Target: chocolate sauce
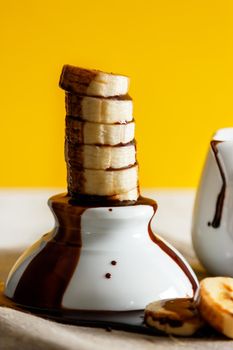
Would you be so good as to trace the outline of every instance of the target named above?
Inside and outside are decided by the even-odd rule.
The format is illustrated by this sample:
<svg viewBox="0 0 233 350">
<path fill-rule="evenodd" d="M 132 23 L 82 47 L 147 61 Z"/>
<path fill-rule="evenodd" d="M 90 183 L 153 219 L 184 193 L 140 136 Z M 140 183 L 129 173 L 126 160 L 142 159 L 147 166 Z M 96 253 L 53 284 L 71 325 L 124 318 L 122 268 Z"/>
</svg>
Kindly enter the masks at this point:
<svg viewBox="0 0 233 350">
<path fill-rule="evenodd" d="M 192 286 L 193 290 L 193 295 L 195 299 L 197 297 L 198 289 L 198 285 L 195 279 L 186 264 L 170 247 L 157 236 L 155 236 L 153 232 L 151 227 L 151 223 L 157 209 L 157 203 L 154 201 L 150 199 L 141 197 L 141 204 L 145 204 L 150 205 L 152 206 L 154 210 L 154 214 L 149 222 L 148 227 L 148 232 L 151 240 L 161 248 L 166 254 L 170 256 L 170 257 L 183 271 L 189 280 Z"/>
<path fill-rule="evenodd" d="M 90 207 L 110 207 L 126 206 L 133 205 L 137 204 L 138 201 L 134 200 L 127 200 L 121 201 L 113 199 L 112 200 L 110 196 L 90 195 L 82 194 L 75 192 L 70 189 L 69 192 L 70 197 L 69 202 L 70 204 L 74 205 L 78 205 Z"/>
<path fill-rule="evenodd" d="M 212 226 L 213 228 L 217 228 L 220 226 L 221 222 L 223 208 L 225 196 L 226 186 L 226 180 L 225 175 L 218 157 L 218 152 L 217 145 L 223 141 L 212 140 L 214 141 L 211 141 L 211 145 L 216 161 L 222 180 L 222 186 L 217 198 L 216 206 L 215 211 L 214 217 L 212 221 L 208 223 L 208 226 Z"/>
<path fill-rule="evenodd" d="M 105 278 L 110 279 L 112 277 L 111 273 L 106 273 L 105 276 Z"/>
<path fill-rule="evenodd" d="M 22 306 L 4 296 L 1 292 L 1 285 L 0 288 L 0 306 L 11 308 L 22 311 L 37 314 L 37 315 L 46 319 L 50 319 L 57 322 L 77 325 L 81 326 L 94 327 L 100 328 L 121 330 L 145 334 L 162 335 L 161 332 L 147 326 L 144 322 L 144 310 L 120 311 L 91 311 L 79 310 L 59 309 L 43 308 L 31 307 L 27 305 Z"/>
<path fill-rule="evenodd" d="M 111 211 L 114 209 L 110 208 L 107 210 L 111 212 Z"/>
<path fill-rule="evenodd" d="M 73 206 L 68 203 L 69 197 L 62 195 L 53 196 L 49 201 L 49 205 L 54 214 L 56 221 L 56 225 L 51 236 L 52 238 L 48 241 L 43 249 L 32 260 L 21 277 L 14 294 L 13 300 L 20 304 L 33 307 L 52 308 L 56 309 L 61 307 L 61 302 L 65 291 L 76 267 L 78 263 L 81 252 L 82 243 L 81 236 L 81 216 L 86 209 L 85 207 Z"/>
<path fill-rule="evenodd" d="M 114 259 L 112 262 L 111 260 L 111 265 L 115 266 L 116 264 L 117 266 L 117 263 Z"/>
</svg>

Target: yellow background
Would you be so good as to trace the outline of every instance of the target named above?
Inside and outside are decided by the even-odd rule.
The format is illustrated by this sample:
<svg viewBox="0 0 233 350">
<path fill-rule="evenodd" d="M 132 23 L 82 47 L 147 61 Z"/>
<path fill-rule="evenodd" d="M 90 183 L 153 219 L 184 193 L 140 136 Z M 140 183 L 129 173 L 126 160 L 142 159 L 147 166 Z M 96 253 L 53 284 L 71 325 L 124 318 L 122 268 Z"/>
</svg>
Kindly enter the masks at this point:
<svg viewBox="0 0 233 350">
<path fill-rule="evenodd" d="M 143 187 L 175 187 L 196 186 L 198 181 L 208 145 L 208 140 L 216 128 L 233 125 L 233 2 L 224 0 L 154 0 L 135 1 L 119 0 L 115 1 L 45 0 L 35 1 L 1 1 L 0 24 L 1 114 L 0 133 L 1 160 L 0 186 L 64 186 L 66 177 L 63 150 L 64 126 L 64 92 L 57 87 L 62 65 L 68 63 L 86 67 L 122 73 L 131 76 L 131 85 L 130 92 L 135 102 L 135 117 L 137 124 L 138 156 L 140 164 L 140 182 Z"/>
</svg>

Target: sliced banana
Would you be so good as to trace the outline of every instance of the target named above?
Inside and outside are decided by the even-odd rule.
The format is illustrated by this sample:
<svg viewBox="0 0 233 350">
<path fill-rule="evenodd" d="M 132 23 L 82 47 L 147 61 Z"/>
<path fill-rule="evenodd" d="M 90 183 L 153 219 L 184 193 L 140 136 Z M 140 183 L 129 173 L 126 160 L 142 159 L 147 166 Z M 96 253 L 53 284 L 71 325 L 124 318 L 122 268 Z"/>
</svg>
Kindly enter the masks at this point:
<svg viewBox="0 0 233 350">
<path fill-rule="evenodd" d="M 151 303 L 146 307 L 145 312 L 145 321 L 147 325 L 154 328 L 164 332 L 168 334 L 183 336 L 190 336 L 194 334 L 203 324 L 196 307 L 196 303 L 192 299 L 188 298 L 179 298 L 175 299 Z"/>
<path fill-rule="evenodd" d="M 129 86 L 129 78 L 125 76 L 102 72 L 97 70 L 92 70 L 84 69 L 79 67 L 68 65 L 64 65 L 61 75 L 59 84 L 61 88 L 65 90 L 73 93 L 86 95 L 93 96 L 98 96 L 109 97 L 114 96 L 123 95 L 127 94 Z"/>
<path fill-rule="evenodd" d="M 132 165 L 136 163 L 136 153 L 134 144 L 130 144 L 123 146 L 105 146 L 85 145 L 73 144 L 67 141 L 65 143 L 65 158 L 67 163 L 74 166 L 77 168 L 96 169 L 100 170 L 101 169 L 105 170 L 108 169 L 118 169 L 127 167 Z"/>
<path fill-rule="evenodd" d="M 78 193 L 88 195 L 110 196 L 114 196 L 123 194 L 132 190 L 138 187 L 138 166 L 136 165 L 126 169 L 109 171 L 107 170 L 95 170 L 89 169 L 77 170 L 67 164 L 68 174 L 68 186 L 69 192 L 74 193 Z"/>
<path fill-rule="evenodd" d="M 86 96 L 82 96 L 66 92 L 66 114 L 74 117 L 78 117 L 84 120 L 92 122 L 113 124 L 114 123 L 120 123 L 129 122 L 133 120 L 133 104 L 132 100 L 128 95 L 111 98 L 100 98 Z"/>
<path fill-rule="evenodd" d="M 59 83 L 60 87 L 66 91 L 66 133 L 65 156 L 67 164 L 67 173 L 68 191 L 74 197 L 79 196 L 106 197 L 104 199 L 125 201 L 130 200 L 137 200 L 139 195 L 138 182 L 138 168 L 136 160 L 136 150 L 134 140 L 135 124 L 133 118 L 133 106 L 132 99 L 127 95 L 129 86 L 129 77 L 93 70 L 84 69 L 66 64 L 63 68 Z"/>
<path fill-rule="evenodd" d="M 108 145 L 112 146 L 122 144 L 126 144 L 132 141 L 134 138 L 135 123 L 131 122 L 124 124 L 104 124 L 87 122 L 81 121 L 71 117 L 67 116 L 66 121 L 66 134 L 68 141 L 73 143 L 88 144 L 95 144 Z"/>
<path fill-rule="evenodd" d="M 211 326 L 228 337 L 233 339 L 233 278 L 227 277 L 212 277 L 203 279 L 200 283 L 200 300 L 199 309 L 202 316 Z"/>
</svg>

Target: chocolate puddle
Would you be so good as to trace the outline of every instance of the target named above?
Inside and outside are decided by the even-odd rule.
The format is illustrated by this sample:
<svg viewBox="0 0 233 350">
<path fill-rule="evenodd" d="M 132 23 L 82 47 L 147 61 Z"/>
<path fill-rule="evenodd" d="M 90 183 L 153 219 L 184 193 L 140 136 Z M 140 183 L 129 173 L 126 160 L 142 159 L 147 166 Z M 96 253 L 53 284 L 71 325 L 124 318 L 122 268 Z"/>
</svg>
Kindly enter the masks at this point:
<svg viewBox="0 0 233 350">
<path fill-rule="evenodd" d="M 220 226 L 221 222 L 223 207 L 225 197 L 226 185 L 226 180 L 225 175 L 224 173 L 218 157 L 218 152 L 217 145 L 223 141 L 219 141 L 213 140 L 212 142 L 211 140 L 211 145 L 220 173 L 222 180 L 222 186 L 217 198 L 216 206 L 215 211 L 214 217 L 212 221 L 213 222 L 208 222 L 208 226 L 212 226 L 213 228 L 217 228 Z"/>
<path fill-rule="evenodd" d="M 66 309 L 55 310 L 38 308 L 19 305 L 13 301 L 7 298 L 1 293 L 2 286 L 0 282 L 0 306 L 12 308 L 18 310 L 35 314 L 46 319 L 50 319 L 60 323 L 99 328 L 103 328 L 107 331 L 116 330 L 121 330 L 129 332 L 160 336 L 164 336 L 163 332 L 146 325 L 144 321 L 144 310 L 122 311 L 114 312 L 116 311 L 102 311 L 64 310 Z M 206 325 L 206 326 L 197 331 L 192 338 L 204 338 L 219 339 L 219 334 L 212 328 Z"/>
</svg>

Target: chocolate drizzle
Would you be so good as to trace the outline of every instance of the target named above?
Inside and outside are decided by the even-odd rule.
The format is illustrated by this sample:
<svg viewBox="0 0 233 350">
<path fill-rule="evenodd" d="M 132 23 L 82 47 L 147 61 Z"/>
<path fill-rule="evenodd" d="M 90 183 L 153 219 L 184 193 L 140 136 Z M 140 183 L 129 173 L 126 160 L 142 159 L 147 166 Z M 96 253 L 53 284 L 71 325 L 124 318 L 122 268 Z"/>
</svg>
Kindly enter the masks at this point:
<svg viewBox="0 0 233 350">
<path fill-rule="evenodd" d="M 69 191 L 70 196 L 69 203 L 72 205 L 83 205 L 89 207 L 114 207 L 123 206 L 134 205 L 139 201 L 133 200 L 127 200 L 121 201 L 114 199 L 110 196 L 90 195 L 82 194 L 71 191 Z"/>
<path fill-rule="evenodd" d="M 86 209 L 85 207 L 75 206 L 69 205 L 67 196 L 62 195 L 58 195 L 49 199 L 49 205 L 53 212 L 56 220 L 56 225 L 51 235 L 51 239 L 47 242 L 45 246 L 32 260 L 26 269 L 21 278 L 14 293 L 13 300 L 22 305 L 28 305 L 32 307 L 38 307 L 59 309 L 61 306 L 62 298 L 80 258 L 82 244 L 81 235 L 81 216 Z"/>
<path fill-rule="evenodd" d="M 157 209 L 157 203 L 154 201 L 150 199 L 146 198 L 141 198 L 142 203 L 153 206 L 154 214 L 149 222 L 148 227 L 148 232 L 151 240 L 161 248 L 166 254 L 170 256 L 170 257 L 183 271 L 189 280 L 192 286 L 193 290 L 193 296 L 194 300 L 197 296 L 198 290 L 198 285 L 196 281 L 185 262 L 175 253 L 172 248 L 171 248 L 163 241 L 157 236 L 153 233 L 151 226 L 151 223 Z"/>
<path fill-rule="evenodd" d="M 213 222 L 208 222 L 208 226 L 212 226 L 213 228 L 217 228 L 220 226 L 221 222 L 223 207 L 225 197 L 226 185 L 226 180 L 225 175 L 222 168 L 221 164 L 218 157 L 218 152 L 217 145 L 223 141 L 212 140 L 214 141 L 211 141 L 211 145 L 216 161 L 222 180 L 222 186 L 217 198 L 216 206 L 215 211 L 214 217 L 212 221 Z"/>
</svg>

